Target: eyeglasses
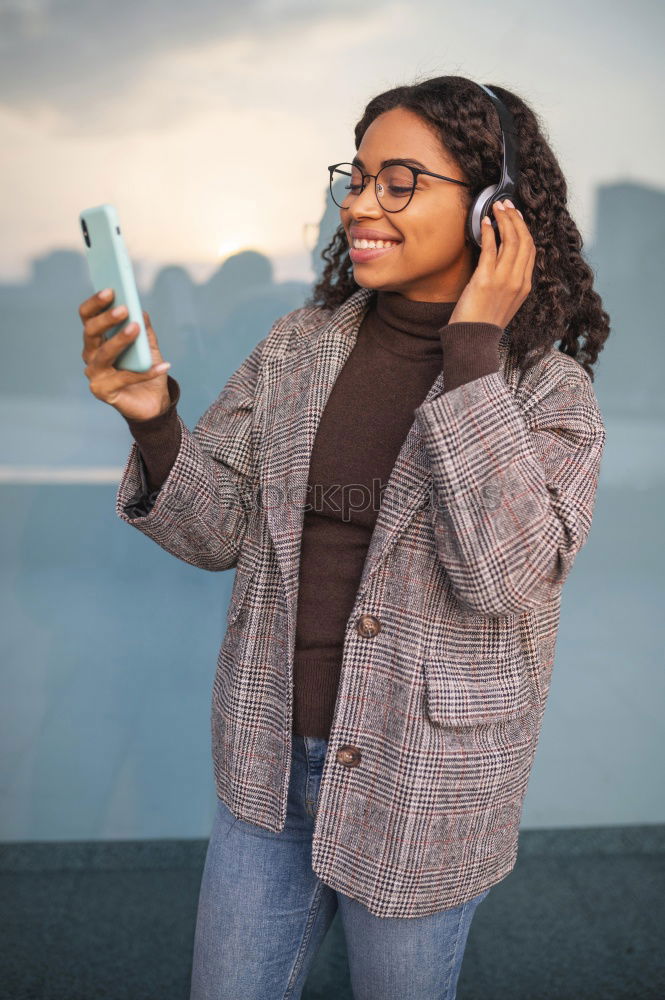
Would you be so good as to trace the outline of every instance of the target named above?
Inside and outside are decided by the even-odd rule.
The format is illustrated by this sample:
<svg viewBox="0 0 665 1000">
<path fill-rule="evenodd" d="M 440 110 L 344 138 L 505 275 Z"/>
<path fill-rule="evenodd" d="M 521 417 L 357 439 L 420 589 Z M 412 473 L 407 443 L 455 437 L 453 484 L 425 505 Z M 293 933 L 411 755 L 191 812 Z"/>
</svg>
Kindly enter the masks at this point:
<svg viewBox="0 0 665 1000">
<path fill-rule="evenodd" d="M 382 168 L 377 175 L 365 174 L 357 165 L 350 163 L 340 163 L 328 166 L 330 177 L 330 193 L 335 204 L 341 208 L 350 208 L 350 199 L 358 195 L 364 190 L 366 179 L 373 178 L 375 182 L 375 192 L 381 206 L 385 211 L 393 213 L 401 211 L 407 207 L 413 196 L 418 176 L 422 174 L 464 186 L 471 187 L 467 182 L 435 173 L 406 164 L 398 163 L 389 164 Z"/>
</svg>

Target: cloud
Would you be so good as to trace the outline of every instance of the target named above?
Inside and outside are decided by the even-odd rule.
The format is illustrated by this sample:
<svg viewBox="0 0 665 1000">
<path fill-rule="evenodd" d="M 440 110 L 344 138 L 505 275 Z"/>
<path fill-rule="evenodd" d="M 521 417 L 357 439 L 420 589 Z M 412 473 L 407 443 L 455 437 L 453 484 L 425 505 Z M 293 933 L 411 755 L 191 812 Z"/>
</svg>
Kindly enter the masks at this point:
<svg viewBox="0 0 665 1000">
<path fill-rule="evenodd" d="M 126 103 L 137 83 L 150 79 L 151 68 L 159 65 L 161 74 L 182 53 L 183 57 L 203 55 L 210 45 L 228 55 L 229 69 L 242 63 L 248 73 L 267 47 L 275 51 L 285 44 L 291 60 L 297 60 L 299 43 L 312 28 L 364 21 L 376 8 L 386 6 L 379 0 L 364 0 L 360 11 L 356 0 L 338 0 L 333 4 L 296 0 L 192 0 L 184 4 L 181 0 L 113 0 L 73 0 L 65 4 L 47 0 L 4 0 L 0 13 L 0 101 L 16 114 L 36 115 L 67 132 L 89 125 L 95 112 Z M 238 102 L 237 82 L 222 61 L 213 85 L 220 88 L 228 78 L 228 99 Z M 177 97 L 175 106 L 163 108 L 164 118 L 178 114 Z M 167 101 L 172 102 L 174 94 L 169 92 Z"/>
</svg>

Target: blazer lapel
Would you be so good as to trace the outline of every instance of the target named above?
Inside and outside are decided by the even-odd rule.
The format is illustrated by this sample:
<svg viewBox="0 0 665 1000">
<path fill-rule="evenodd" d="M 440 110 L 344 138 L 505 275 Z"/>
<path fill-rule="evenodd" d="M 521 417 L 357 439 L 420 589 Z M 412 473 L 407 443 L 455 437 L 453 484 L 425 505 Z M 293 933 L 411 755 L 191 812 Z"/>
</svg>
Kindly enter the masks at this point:
<svg viewBox="0 0 665 1000">
<path fill-rule="evenodd" d="M 258 472 L 262 503 L 284 582 L 291 625 L 295 625 L 304 506 L 309 500 L 307 489 L 310 461 L 317 429 L 331 390 L 356 341 L 358 331 L 373 291 L 363 288 L 354 293 L 317 329 L 306 329 L 296 322 L 291 333 L 296 345 L 285 354 L 267 360 L 263 366 L 261 451 Z"/>
<path fill-rule="evenodd" d="M 374 290 L 361 288 L 336 310 L 318 331 L 306 330 L 296 322 L 292 332 L 297 344 L 289 353 L 266 360 L 263 367 L 262 448 L 258 472 L 262 502 L 284 582 L 291 625 L 295 626 L 304 507 L 309 500 L 307 489 L 311 456 L 319 423 L 331 391 L 356 342 L 358 331 L 369 305 Z M 418 423 L 415 418 L 401 447 L 388 480 L 369 546 L 358 590 L 359 598 L 389 548 L 423 504 L 432 484 L 431 468 Z M 425 396 L 427 401 L 444 390 L 444 381 L 441 371 Z M 499 346 L 503 362 L 508 336 L 504 330 Z"/>
<path fill-rule="evenodd" d="M 406 527 L 419 508 L 425 505 L 433 485 L 432 473 L 427 452 L 416 416 L 399 451 L 385 489 L 366 557 L 357 594 L 361 596 L 368 584 L 369 579 L 385 557 L 388 548 Z M 444 391 L 444 375 L 441 371 L 425 396 L 423 402 L 427 401 Z M 499 353 L 503 370 L 510 334 L 506 328 L 499 341 Z"/>
</svg>

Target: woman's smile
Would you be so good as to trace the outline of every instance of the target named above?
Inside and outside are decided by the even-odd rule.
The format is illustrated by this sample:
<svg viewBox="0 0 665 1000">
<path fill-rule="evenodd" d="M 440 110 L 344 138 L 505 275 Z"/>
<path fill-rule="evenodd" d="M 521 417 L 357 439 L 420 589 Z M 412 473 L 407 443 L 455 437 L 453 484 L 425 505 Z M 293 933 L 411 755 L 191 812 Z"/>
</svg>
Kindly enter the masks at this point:
<svg viewBox="0 0 665 1000">
<path fill-rule="evenodd" d="M 352 225 L 348 237 L 350 248 L 349 252 L 351 260 L 354 264 L 372 260 L 382 255 L 389 250 L 394 248 L 402 242 L 401 238 L 392 235 L 381 230 L 364 226 Z"/>
<path fill-rule="evenodd" d="M 393 243 L 380 247 L 376 246 L 350 247 L 349 254 L 353 264 L 367 262 L 384 255 L 396 249 L 401 244 L 397 243 Z M 357 241 L 366 244 L 370 241 Z"/>
</svg>

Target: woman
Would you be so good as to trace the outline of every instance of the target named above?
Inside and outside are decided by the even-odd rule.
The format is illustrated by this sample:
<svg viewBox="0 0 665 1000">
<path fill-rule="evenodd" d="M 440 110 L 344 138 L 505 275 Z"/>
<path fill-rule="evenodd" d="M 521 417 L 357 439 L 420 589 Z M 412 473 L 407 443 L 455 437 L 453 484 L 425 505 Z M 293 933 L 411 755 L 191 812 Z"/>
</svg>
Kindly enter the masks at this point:
<svg viewBox="0 0 665 1000">
<path fill-rule="evenodd" d="M 213 690 L 212 743 L 218 806 L 202 879 L 195 942 L 191 997 L 297 998 L 336 910 L 341 911 L 355 1000 L 454 998 L 470 923 L 479 902 L 515 865 L 520 814 L 550 683 L 562 585 L 589 531 L 606 431 L 592 388 L 592 366 L 609 332 L 567 205 L 565 181 L 532 111 L 514 93 L 456 77 L 443 77 L 387 91 L 370 102 L 356 128 L 356 163 L 329 168 L 341 225 L 323 256 L 327 265 L 307 304 L 275 322 L 190 433 L 177 414 L 178 383 L 160 370 L 161 353 L 146 313 L 155 367 L 143 376 L 115 370 L 111 362 L 135 335 L 129 328 L 104 343 L 103 332 L 118 321 L 100 294 L 83 303 L 85 369 L 92 393 L 124 414 L 135 440 L 118 490 L 117 514 L 177 557 L 207 570 L 237 569 Z M 468 219 L 478 193 L 500 182 L 504 140 L 520 150 L 514 200 L 486 204 L 473 229 Z M 496 97 L 504 104 L 513 136 L 502 130 Z"/>
</svg>

